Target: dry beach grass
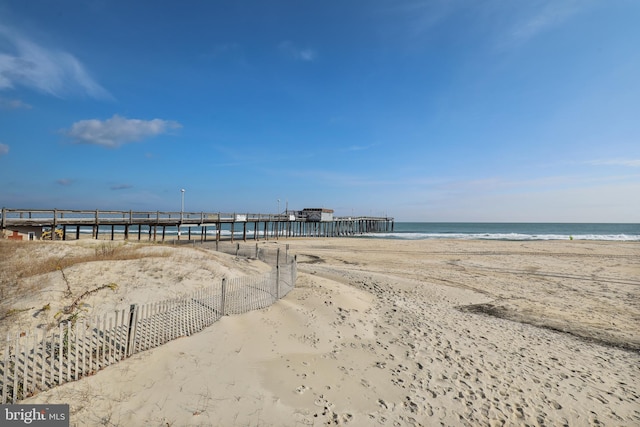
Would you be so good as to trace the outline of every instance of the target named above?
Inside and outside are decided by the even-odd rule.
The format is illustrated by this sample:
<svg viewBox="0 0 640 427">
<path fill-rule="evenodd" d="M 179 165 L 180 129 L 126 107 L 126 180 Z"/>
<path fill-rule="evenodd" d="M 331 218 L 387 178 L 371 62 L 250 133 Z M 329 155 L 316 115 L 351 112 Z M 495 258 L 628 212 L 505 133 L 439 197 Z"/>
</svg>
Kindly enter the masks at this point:
<svg viewBox="0 0 640 427">
<path fill-rule="evenodd" d="M 17 242 L 0 240 L 0 337 L 38 328 L 46 330 L 72 315 L 88 317 L 127 307 L 131 303 L 143 304 L 180 296 L 204 287 L 224 277 L 233 277 L 267 271 L 269 267 L 258 261 L 253 262 L 225 257 L 220 254 L 191 247 L 119 242 L 86 240 L 63 242 Z"/>
<path fill-rule="evenodd" d="M 88 378 L 35 395 L 29 402 L 71 403 L 72 421 L 80 425 L 354 425 L 639 425 L 640 417 L 640 247 L 637 243 L 593 242 L 402 241 L 334 238 L 282 240 L 299 259 L 298 286 L 285 298 L 267 309 L 225 318 L 200 333 L 135 356 Z M 263 268 L 228 256 L 187 248 L 170 249 L 152 246 L 147 258 L 113 261 L 93 261 L 64 268 L 70 283 L 78 286 L 93 277 L 104 277 L 84 285 L 86 290 L 111 281 L 119 283 L 117 291 L 104 290 L 86 300 L 91 307 L 111 305 L 114 294 L 125 300 L 159 298 L 157 288 L 168 291 L 201 285 L 224 274 L 251 274 Z M 64 281 L 57 270 L 44 275 L 64 293 Z M 24 301 L 17 305 L 38 307 L 44 300 Z"/>
</svg>

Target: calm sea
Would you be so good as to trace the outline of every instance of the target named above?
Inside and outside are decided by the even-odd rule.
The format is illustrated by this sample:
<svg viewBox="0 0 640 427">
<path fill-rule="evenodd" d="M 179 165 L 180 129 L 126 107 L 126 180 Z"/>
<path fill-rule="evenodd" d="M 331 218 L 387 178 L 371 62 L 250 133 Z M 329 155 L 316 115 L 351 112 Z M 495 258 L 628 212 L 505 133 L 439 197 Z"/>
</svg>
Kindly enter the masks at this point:
<svg viewBox="0 0 640 427">
<path fill-rule="evenodd" d="M 361 236 L 367 238 L 405 239 L 409 240 L 426 239 L 476 239 L 499 240 L 589 240 L 614 241 L 640 241 L 640 224 L 559 223 L 454 223 L 432 222 L 396 222 L 392 233 L 373 233 Z M 221 230 L 221 235 L 228 238 L 231 234 L 230 225 L 224 224 Z M 166 227 L 166 235 L 176 235 L 178 231 L 176 227 Z M 201 228 L 195 226 L 190 228 L 192 236 L 200 236 Z M 81 227 L 81 234 L 92 234 L 92 227 Z M 118 234 L 124 234 L 124 227 L 116 226 L 114 232 Z M 215 227 L 208 227 L 207 235 L 215 236 Z M 110 226 L 103 226 L 100 233 L 110 233 Z M 189 227 L 182 227 L 182 235 L 188 235 Z M 143 227 L 142 235 L 148 236 L 148 227 Z M 235 229 L 236 237 L 242 236 L 242 232 Z M 134 236 L 138 232 L 134 229 L 129 232 Z M 253 230 L 250 226 L 249 235 L 253 237 Z M 258 235 L 263 236 L 263 230 L 259 229 Z"/>
<path fill-rule="evenodd" d="M 393 233 L 381 233 L 371 234 L 366 237 L 415 240 L 420 239 L 476 239 L 499 240 L 580 240 L 621 241 L 640 241 L 640 224 L 580 223 L 454 223 L 420 222 L 396 222 Z"/>
</svg>

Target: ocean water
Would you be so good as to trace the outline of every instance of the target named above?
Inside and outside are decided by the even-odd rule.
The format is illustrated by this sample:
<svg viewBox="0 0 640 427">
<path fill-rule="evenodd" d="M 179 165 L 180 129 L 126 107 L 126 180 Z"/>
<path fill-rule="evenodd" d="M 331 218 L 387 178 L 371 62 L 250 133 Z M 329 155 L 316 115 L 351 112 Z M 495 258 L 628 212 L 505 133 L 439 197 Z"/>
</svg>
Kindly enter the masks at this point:
<svg viewBox="0 0 640 427">
<path fill-rule="evenodd" d="M 393 233 L 376 233 L 366 234 L 358 237 L 414 240 L 425 239 L 474 239 L 497 240 L 586 240 L 613 241 L 640 241 L 640 224 L 609 224 L 587 223 L 454 223 L 432 222 L 395 222 Z M 221 229 L 221 234 L 225 239 L 231 236 L 230 224 L 224 224 Z M 199 238 L 202 228 L 194 226 L 190 228 L 192 238 Z M 166 227 L 166 236 L 174 236 L 178 234 L 178 227 Z M 141 238 L 148 238 L 149 231 L 147 226 L 142 226 Z M 111 226 L 100 226 L 100 233 L 107 234 L 111 232 Z M 80 234 L 92 234 L 92 227 L 81 227 Z M 216 230 L 212 226 L 207 228 L 206 234 L 210 237 L 215 236 Z M 242 235 L 242 228 L 237 226 L 233 235 L 239 239 Z M 124 227 L 116 226 L 114 230 L 114 234 L 124 234 Z M 137 235 L 137 228 L 133 226 L 130 230 L 131 238 L 135 239 Z M 247 236 L 253 239 L 253 226 L 248 226 L 247 231 Z M 181 227 L 181 235 L 188 236 L 189 227 Z M 258 230 L 258 238 L 264 238 L 264 231 L 262 225 Z M 75 233 L 75 229 L 71 227 L 66 231 L 72 235 Z M 156 231 L 161 236 L 161 228 Z M 267 235 L 271 235 L 270 226 Z"/>
<path fill-rule="evenodd" d="M 453 223 L 431 222 L 396 222 L 392 233 L 382 233 L 368 234 L 367 237 L 377 238 L 400 239 L 414 240 L 419 239 L 475 239 L 498 240 L 587 240 L 610 241 L 640 241 L 640 224 L 586 223 Z"/>
</svg>

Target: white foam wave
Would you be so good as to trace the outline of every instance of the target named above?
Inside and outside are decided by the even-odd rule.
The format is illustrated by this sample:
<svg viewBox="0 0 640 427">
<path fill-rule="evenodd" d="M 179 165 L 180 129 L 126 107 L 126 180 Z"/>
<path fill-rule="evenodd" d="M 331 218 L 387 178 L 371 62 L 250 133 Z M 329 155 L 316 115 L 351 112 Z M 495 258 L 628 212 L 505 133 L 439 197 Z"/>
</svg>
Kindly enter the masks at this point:
<svg viewBox="0 0 640 427">
<path fill-rule="evenodd" d="M 581 235 L 547 234 L 531 234 L 509 233 L 377 233 L 364 235 L 365 237 L 408 240 L 441 239 L 472 240 L 501 240 L 518 241 L 541 240 L 584 240 L 607 241 L 640 241 L 640 235 L 627 235 L 623 234 L 611 235 L 585 234 Z"/>
</svg>

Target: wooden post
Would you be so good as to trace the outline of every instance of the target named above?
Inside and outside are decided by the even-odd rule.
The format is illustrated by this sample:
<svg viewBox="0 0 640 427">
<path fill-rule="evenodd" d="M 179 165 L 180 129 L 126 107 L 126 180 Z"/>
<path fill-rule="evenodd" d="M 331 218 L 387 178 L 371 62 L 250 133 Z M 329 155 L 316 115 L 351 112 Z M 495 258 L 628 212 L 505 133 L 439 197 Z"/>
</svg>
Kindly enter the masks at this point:
<svg viewBox="0 0 640 427">
<path fill-rule="evenodd" d="M 74 373 L 74 380 L 77 381 L 79 376 L 79 355 L 80 351 L 79 344 L 79 336 L 80 322 L 76 322 L 74 326 L 74 335 L 75 341 L 74 345 L 75 361 L 74 368 L 75 366 Z"/>
<path fill-rule="evenodd" d="M 95 235 L 95 239 L 98 239 L 99 231 L 99 210 L 96 210 L 95 213 L 95 224 L 94 229 Z"/>
<path fill-rule="evenodd" d="M 7 375 L 8 377 L 8 365 L 10 358 L 9 350 L 10 348 L 10 334 L 7 334 L 7 336 L 3 360 L 3 385 L 2 394 L 0 397 L 0 404 L 4 404 L 8 402 L 7 396 L 8 388 Z M 3 217 L 3 222 L 4 220 L 5 211 L 4 207 L 2 211 Z"/>
<path fill-rule="evenodd" d="M 14 349 L 15 349 L 15 355 L 16 359 L 14 363 L 13 376 L 13 392 L 11 397 L 12 403 L 16 403 L 16 395 L 18 388 L 18 378 L 19 372 L 18 363 L 20 351 L 20 333 L 16 334 Z M 8 389 L 7 385 L 4 386 Z M 5 367 L 5 372 L 7 369 Z"/>
<path fill-rule="evenodd" d="M 280 299 L 280 262 L 279 264 L 280 256 L 280 248 L 277 249 L 276 258 L 276 299 Z"/>
<path fill-rule="evenodd" d="M 112 334 L 111 334 L 113 318 L 109 316 L 108 329 L 106 323 L 107 318 L 105 315 L 104 319 L 105 333 L 104 341 L 105 345 L 104 360 L 104 366 L 109 366 L 111 362 L 111 358 L 113 346 L 111 344 L 111 340 Z M 117 320 L 117 310 L 115 314 Z"/>
<path fill-rule="evenodd" d="M 64 323 L 59 324 L 58 341 L 58 359 L 59 363 L 58 370 L 58 384 L 62 384 L 64 382 L 63 375 L 63 348 L 64 342 L 63 337 L 65 325 Z"/>
<path fill-rule="evenodd" d="M 53 354 L 48 351 L 53 351 L 53 340 L 49 344 L 47 332 L 43 332 L 42 338 L 39 344 L 40 352 L 40 361 L 39 365 L 41 368 L 40 381 L 39 390 L 46 390 L 47 370 L 51 371 L 51 365 L 50 360 L 53 359 Z M 33 381 L 37 381 L 35 377 Z M 0 405 L 2 402 L 0 399 Z"/>
<path fill-rule="evenodd" d="M 56 231 L 57 221 L 57 209 L 54 209 L 53 212 L 53 221 L 51 229 L 51 240 L 56 240 L 57 236 L 55 232 Z"/>
<path fill-rule="evenodd" d="M 221 306 L 220 310 L 221 316 L 225 316 L 226 302 L 226 278 L 222 278 L 222 287 L 221 292 L 222 290 L 221 299 Z"/>
<path fill-rule="evenodd" d="M 67 321 L 65 325 L 66 340 L 65 344 L 66 348 L 66 352 L 67 374 L 67 381 L 71 381 L 71 361 L 72 339 L 72 325 L 71 321 Z"/>
<path fill-rule="evenodd" d="M 129 312 L 129 321 L 127 333 L 127 338 L 125 352 L 125 357 L 129 357 L 132 353 L 132 347 L 134 343 L 135 337 L 135 329 L 136 311 L 136 304 L 131 304 Z"/>
</svg>

